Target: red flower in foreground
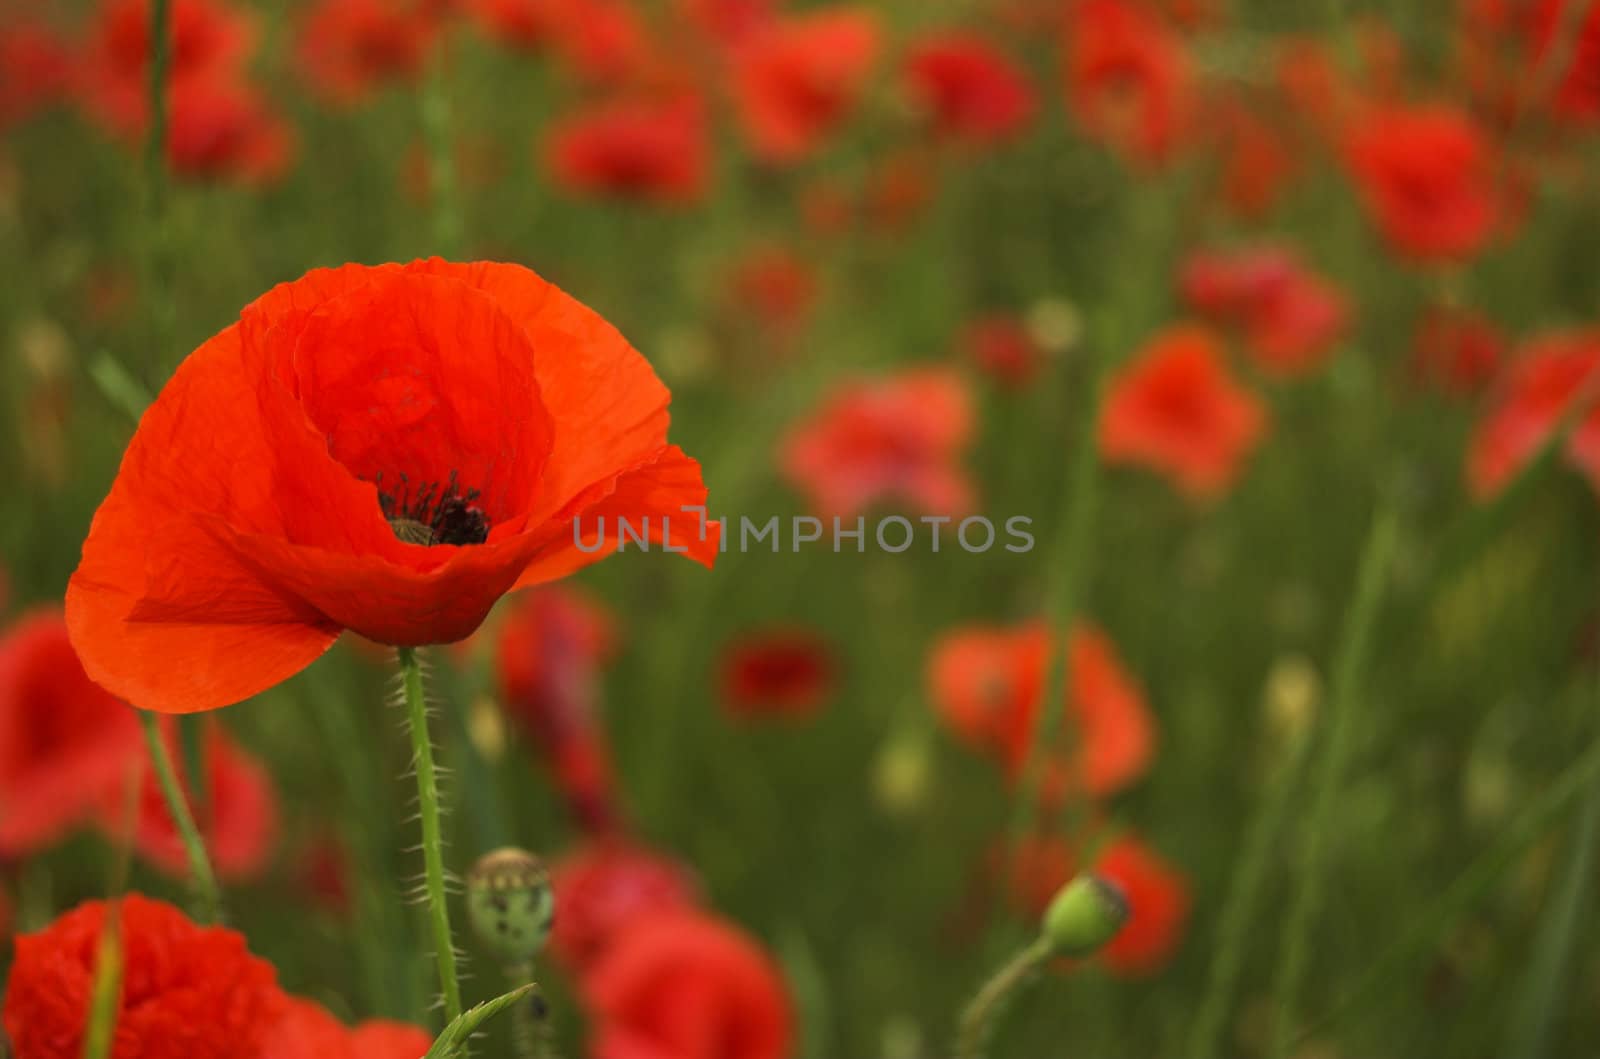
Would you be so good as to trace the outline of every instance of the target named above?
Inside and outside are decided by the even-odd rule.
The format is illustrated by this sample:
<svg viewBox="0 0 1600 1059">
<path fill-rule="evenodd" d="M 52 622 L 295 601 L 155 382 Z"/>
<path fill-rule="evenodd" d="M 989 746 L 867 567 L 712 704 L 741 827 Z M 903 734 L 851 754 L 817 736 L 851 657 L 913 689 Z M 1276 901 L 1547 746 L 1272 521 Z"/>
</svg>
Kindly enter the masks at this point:
<svg viewBox="0 0 1600 1059">
<path fill-rule="evenodd" d="M 1415 370 L 1422 379 L 1457 395 L 1470 395 L 1482 391 L 1497 375 L 1504 350 L 1505 342 L 1499 328 L 1484 316 L 1471 310 L 1435 306 L 1425 313 L 1414 336 L 1412 350 Z"/>
<path fill-rule="evenodd" d="M 1363 202 L 1385 239 L 1399 253 L 1420 261 L 1457 260 L 1469 258 L 1482 248 L 1494 229 L 1499 210 L 1495 188 L 1494 155 L 1483 133 L 1467 113 L 1446 106 L 1384 108 L 1369 113 L 1352 129 L 1345 148 Z"/>
<path fill-rule="evenodd" d="M 1036 110 L 1036 98 L 1027 77 L 1008 56 L 981 38 L 966 33 L 946 33 L 929 37 L 914 45 L 905 59 L 904 76 L 908 93 L 942 135 L 980 145 L 1009 139 L 1021 132 Z"/>
<path fill-rule="evenodd" d="M 134 712 L 87 677 L 69 640 L 66 624 L 56 612 L 39 612 L 21 619 L 0 637 L 0 857 L 14 858 L 33 853 L 63 836 L 70 828 L 92 817 L 102 798 L 123 790 L 128 768 L 139 760 L 142 745 Z"/>
<path fill-rule="evenodd" d="M 957 735 L 976 749 L 995 755 L 1012 778 L 1019 777 L 1027 759 L 1042 699 L 1051 646 L 1045 627 L 1036 624 L 1016 629 L 971 628 L 949 634 L 934 647 L 929 666 L 929 682 L 936 709 Z M 1064 742 L 1072 748 L 1069 760 L 1050 750 L 1057 777 L 1067 786 L 1103 796 L 1126 787 L 1146 771 L 1154 751 L 1155 727 L 1140 688 L 1125 671 L 1109 639 L 1093 626 L 1079 624 L 1068 639 L 1068 698 L 1064 705 L 1071 715 Z"/>
<path fill-rule="evenodd" d="M 1243 460 L 1266 430 L 1267 414 L 1258 399 L 1229 379 L 1217 340 L 1207 331 L 1193 326 L 1178 326 L 1156 336 L 1114 378 L 1099 428 L 1099 450 L 1108 461 L 1141 464 L 1171 476 L 1181 490 L 1199 500 L 1215 499 L 1227 491 L 1238 474 Z"/>
<path fill-rule="evenodd" d="M 637 199 L 662 204 L 690 204 L 703 197 L 707 187 L 709 150 L 705 117 L 700 100 L 690 97 L 671 100 L 623 100 L 595 105 L 557 121 L 547 132 L 543 151 L 556 181 L 571 192 Z"/>
<path fill-rule="evenodd" d="M 1490 410 L 1476 428 L 1468 453 L 1467 476 L 1474 494 L 1483 499 L 1499 491 L 1540 448 L 1581 394 L 1586 403 L 1581 419 L 1567 440 L 1566 455 L 1570 462 L 1586 475 L 1596 490 L 1600 491 L 1600 385 L 1600 329 L 1546 335 L 1532 341 L 1517 352 Z"/>
<path fill-rule="evenodd" d="M 72 59 L 65 42 L 47 28 L 23 22 L 0 28 L 0 131 L 31 116 L 35 111 L 66 98 L 73 81 Z"/>
<path fill-rule="evenodd" d="M 120 912 L 123 976 L 112 1054 L 117 1059 L 232 1059 L 257 1055 L 282 1012 L 283 1000 L 270 964 L 249 954 L 243 936 L 229 929 L 198 927 L 172 906 L 132 893 L 114 905 L 98 901 L 84 903 L 39 932 L 18 937 L 3 1012 L 4 1026 L 18 1059 L 80 1059 L 99 945 L 108 911 L 114 907 Z"/>
<path fill-rule="evenodd" d="M 382 1020 L 371 1020 L 353 1028 L 347 1027 L 314 1001 L 291 997 L 286 999 L 285 1010 L 268 1036 L 258 1059 L 421 1059 L 433 1043 L 431 1035 L 414 1026 Z"/>
<path fill-rule="evenodd" d="M 584 992 L 600 1023 L 593 1053 L 596 1059 L 781 1059 L 790 1053 L 794 1032 L 793 1015 L 781 975 L 771 959 L 753 939 L 731 926 L 702 914 L 655 915 L 629 931 L 585 977 Z"/>
<path fill-rule="evenodd" d="M 330 102 L 350 106 L 363 100 L 383 82 L 413 80 L 420 75 L 435 37 L 435 23 L 422 6 L 401 0 L 317 0 L 316 6 L 305 15 L 298 39 L 300 65 L 314 88 Z"/>
<path fill-rule="evenodd" d="M 793 162 L 811 153 L 846 119 L 856 103 L 879 50 L 880 31 L 876 17 L 865 8 L 833 6 L 770 22 L 756 33 L 735 55 L 733 76 L 738 112 L 755 155 L 772 162 Z"/>
<path fill-rule="evenodd" d="M 1285 377 L 1303 374 L 1322 363 L 1345 328 L 1348 312 L 1345 299 L 1332 284 L 1306 269 L 1290 249 L 1266 246 L 1226 252 L 1197 252 L 1186 261 L 1179 281 L 1182 294 L 1190 308 L 1216 322 L 1241 326 L 1250 351 L 1264 370 Z"/>
<path fill-rule="evenodd" d="M 1134 161 L 1151 164 L 1167 161 L 1185 130 L 1191 78 L 1188 59 L 1180 39 L 1161 17 L 1138 3 L 1125 0 L 1081 0 L 1070 8 L 1064 65 L 1069 109 L 1088 133 Z"/>
<path fill-rule="evenodd" d="M 781 629 L 746 635 L 728 646 L 723 653 L 720 682 L 722 703 L 729 712 L 742 717 L 786 716 L 800 718 L 812 715 L 832 693 L 836 680 L 836 667 L 831 649 L 821 637 L 804 629 Z"/>
<path fill-rule="evenodd" d="M 783 444 L 781 461 L 785 475 L 809 495 L 812 507 L 823 516 L 852 517 L 881 499 L 892 497 L 908 500 L 929 514 L 959 514 L 971 506 L 973 487 L 957 461 L 972 439 L 973 415 L 969 390 L 959 376 L 944 370 L 913 370 L 886 379 L 849 383 L 840 387 L 811 420 L 792 428 Z"/>
<path fill-rule="evenodd" d="M 558 960 L 578 974 L 584 973 L 616 943 L 641 923 L 657 915 L 691 909 L 698 904 L 697 887 L 688 872 L 678 864 L 643 847 L 612 839 L 587 846 L 557 862 L 551 872 L 558 913 L 551 937 L 551 949 Z"/>
<path fill-rule="evenodd" d="M 454 264 L 436 260 L 319 270 L 265 294 L 185 361 L 146 413 L 91 528 L 66 596 L 72 640 L 91 677 L 135 705 L 165 712 L 202 711 L 238 701 L 289 677 L 315 660 L 347 628 L 377 642 L 405 645 L 451 642 L 468 636 L 505 592 L 565 575 L 616 548 L 616 533 L 578 547 L 575 519 L 646 523 L 657 541 L 684 505 L 704 504 L 698 464 L 666 442 L 668 393 L 641 356 L 597 315 L 523 267 L 495 263 Z M 709 566 L 719 541 L 684 530 L 678 544 Z"/>
<path fill-rule="evenodd" d="M 1191 904 L 1186 878 L 1133 835 L 1121 835 L 1100 852 L 1093 870 L 1119 884 L 1131 910 L 1128 921 L 1099 955 L 1112 970 L 1137 976 L 1154 972 L 1167 963 L 1181 940 Z"/>
</svg>

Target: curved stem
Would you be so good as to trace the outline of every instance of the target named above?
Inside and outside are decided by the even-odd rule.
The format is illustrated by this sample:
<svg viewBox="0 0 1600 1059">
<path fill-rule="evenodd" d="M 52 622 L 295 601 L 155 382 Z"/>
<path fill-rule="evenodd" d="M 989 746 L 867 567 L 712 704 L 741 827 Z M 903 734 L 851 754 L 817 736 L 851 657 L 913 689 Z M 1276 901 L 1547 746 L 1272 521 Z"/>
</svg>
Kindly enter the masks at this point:
<svg viewBox="0 0 1600 1059">
<path fill-rule="evenodd" d="M 162 736 L 157 715 L 147 711 L 139 711 L 149 757 L 165 802 L 181 840 L 190 869 L 191 882 L 199 905 L 199 918 L 206 923 L 214 923 L 218 918 L 221 906 L 218 885 L 206 852 L 204 844 L 175 771 L 166 743 Z"/>
<path fill-rule="evenodd" d="M 462 1014 L 459 982 L 445 890 L 440 806 L 437 779 L 429 730 L 421 667 L 414 648 L 402 647 L 397 650 L 402 676 L 402 688 L 411 736 L 418 793 L 429 920 L 447 1024 Z"/>
<path fill-rule="evenodd" d="M 963 1012 L 958 1029 L 955 1048 L 955 1059 L 981 1059 L 990 1036 L 1006 1004 L 1034 975 L 1050 957 L 1050 945 L 1041 937 L 1018 953 L 986 981 Z"/>
</svg>

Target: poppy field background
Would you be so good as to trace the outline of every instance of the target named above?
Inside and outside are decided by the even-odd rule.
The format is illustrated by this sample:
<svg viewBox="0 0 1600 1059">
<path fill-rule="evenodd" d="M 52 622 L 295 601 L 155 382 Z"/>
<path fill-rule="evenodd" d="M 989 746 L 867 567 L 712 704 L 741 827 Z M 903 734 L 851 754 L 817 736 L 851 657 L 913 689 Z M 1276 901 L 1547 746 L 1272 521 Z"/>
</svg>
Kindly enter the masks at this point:
<svg viewBox="0 0 1600 1059">
<path fill-rule="evenodd" d="M 132 890 L 190 909 L 184 856 L 124 709 L 97 699 L 58 623 L 64 590 L 141 411 L 185 357 L 274 285 L 343 262 L 502 260 L 529 267 L 620 329 L 672 391 L 672 441 L 696 459 L 730 541 L 713 570 L 634 547 L 561 581 L 507 596 L 474 638 L 426 652 L 453 871 L 504 844 L 533 849 L 556 870 L 556 938 L 539 965 L 561 1054 L 626 1059 L 947 1056 L 962 1007 L 1078 869 L 1095 868 L 1124 887 L 1131 919 L 1097 958 L 1057 962 L 1006 1008 L 993 1056 L 1523 1056 L 1579 1054 L 1600 1032 L 1600 537 L 1600 4 L 1577 0 L 1282 4 L 1253 0 L 1002 0 L 877 6 L 724 0 L 174 0 L 166 137 L 150 152 L 148 5 L 0 0 L 0 376 L 7 492 L 0 528 L 0 958 L 82 902 Z M 391 650 L 347 634 L 306 672 L 239 705 L 165 723 L 175 756 L 211 776 L 195 800 L 232 926 L 290 991 L 348 1023 L 380 1017 L 438 1031 L 427 927 L 407 896 L 420 864 Z M 473 1002 L 508 986 L 454 901 Z M 1002 527 L 993 547 L 968 549 L 954 533 L 972 515 Z M 914 527 L 911 547 L 892 551 L 874 532 L 892 515 Z M 1027 518 L 1032 547 L 1007 550 L 1010 518 Z M 475 1053 L 513 1054 L 498 1022 Z M 780 547 L 739 531 L 777 518 Z"/>
</svg>

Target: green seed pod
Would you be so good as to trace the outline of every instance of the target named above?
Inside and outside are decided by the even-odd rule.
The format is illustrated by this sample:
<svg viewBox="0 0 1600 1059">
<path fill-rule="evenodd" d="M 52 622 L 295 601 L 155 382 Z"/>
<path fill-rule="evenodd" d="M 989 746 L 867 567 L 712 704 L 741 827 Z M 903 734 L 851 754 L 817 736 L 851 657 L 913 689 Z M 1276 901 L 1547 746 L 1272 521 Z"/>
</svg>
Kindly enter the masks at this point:
<svg viewBox="0 0 1600 1059">
<path fill-rule="evenodd" d="M 1127 920 L 1129 913 L 1126 897 L 1118 884 L 1100 875 L 1090 874 L 1076 876 L 1057 893 L 1046 912 L 1043 923 L 1043 935 L 1056 954 L 1068 956 L 1087 956 L 1111 940 Z"/>
<path fill-rule="evenodd" d="M 466 877 L 468 919 L 474 932 L 505 966 L 519 965 L 532 960 L 542 950 L 554 921 L 555 901 L 547 870 L 537 856 L 520 849 L 508 847 L 492 851 L 479 858 Z"/>
</svg>

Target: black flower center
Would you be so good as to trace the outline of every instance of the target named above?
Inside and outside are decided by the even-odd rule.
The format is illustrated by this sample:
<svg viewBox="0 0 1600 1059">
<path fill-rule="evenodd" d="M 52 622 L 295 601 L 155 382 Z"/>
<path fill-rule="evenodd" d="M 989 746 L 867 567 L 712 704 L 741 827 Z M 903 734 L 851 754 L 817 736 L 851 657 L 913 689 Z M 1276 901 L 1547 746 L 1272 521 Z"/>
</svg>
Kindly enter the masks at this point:
<svg viewBox="0 0 1600 1059">
<path fill-rule="evenodd" d="M 430 482 L 413 487 L 406 474 L 399 475 L 399 488 L 385 490 L 381 473 L 375 482 L 378 488 L 380 506 L 394 533 L 403 542 L 427 546 L 442 544 L 459 545 L 482 544 L 488 536 L 489 522 L 482 508 L 473 503 L 480 496 L 477 489 L 461 490 L 456 473 L 452 471 L 447 483 Z"/>
</svg>

